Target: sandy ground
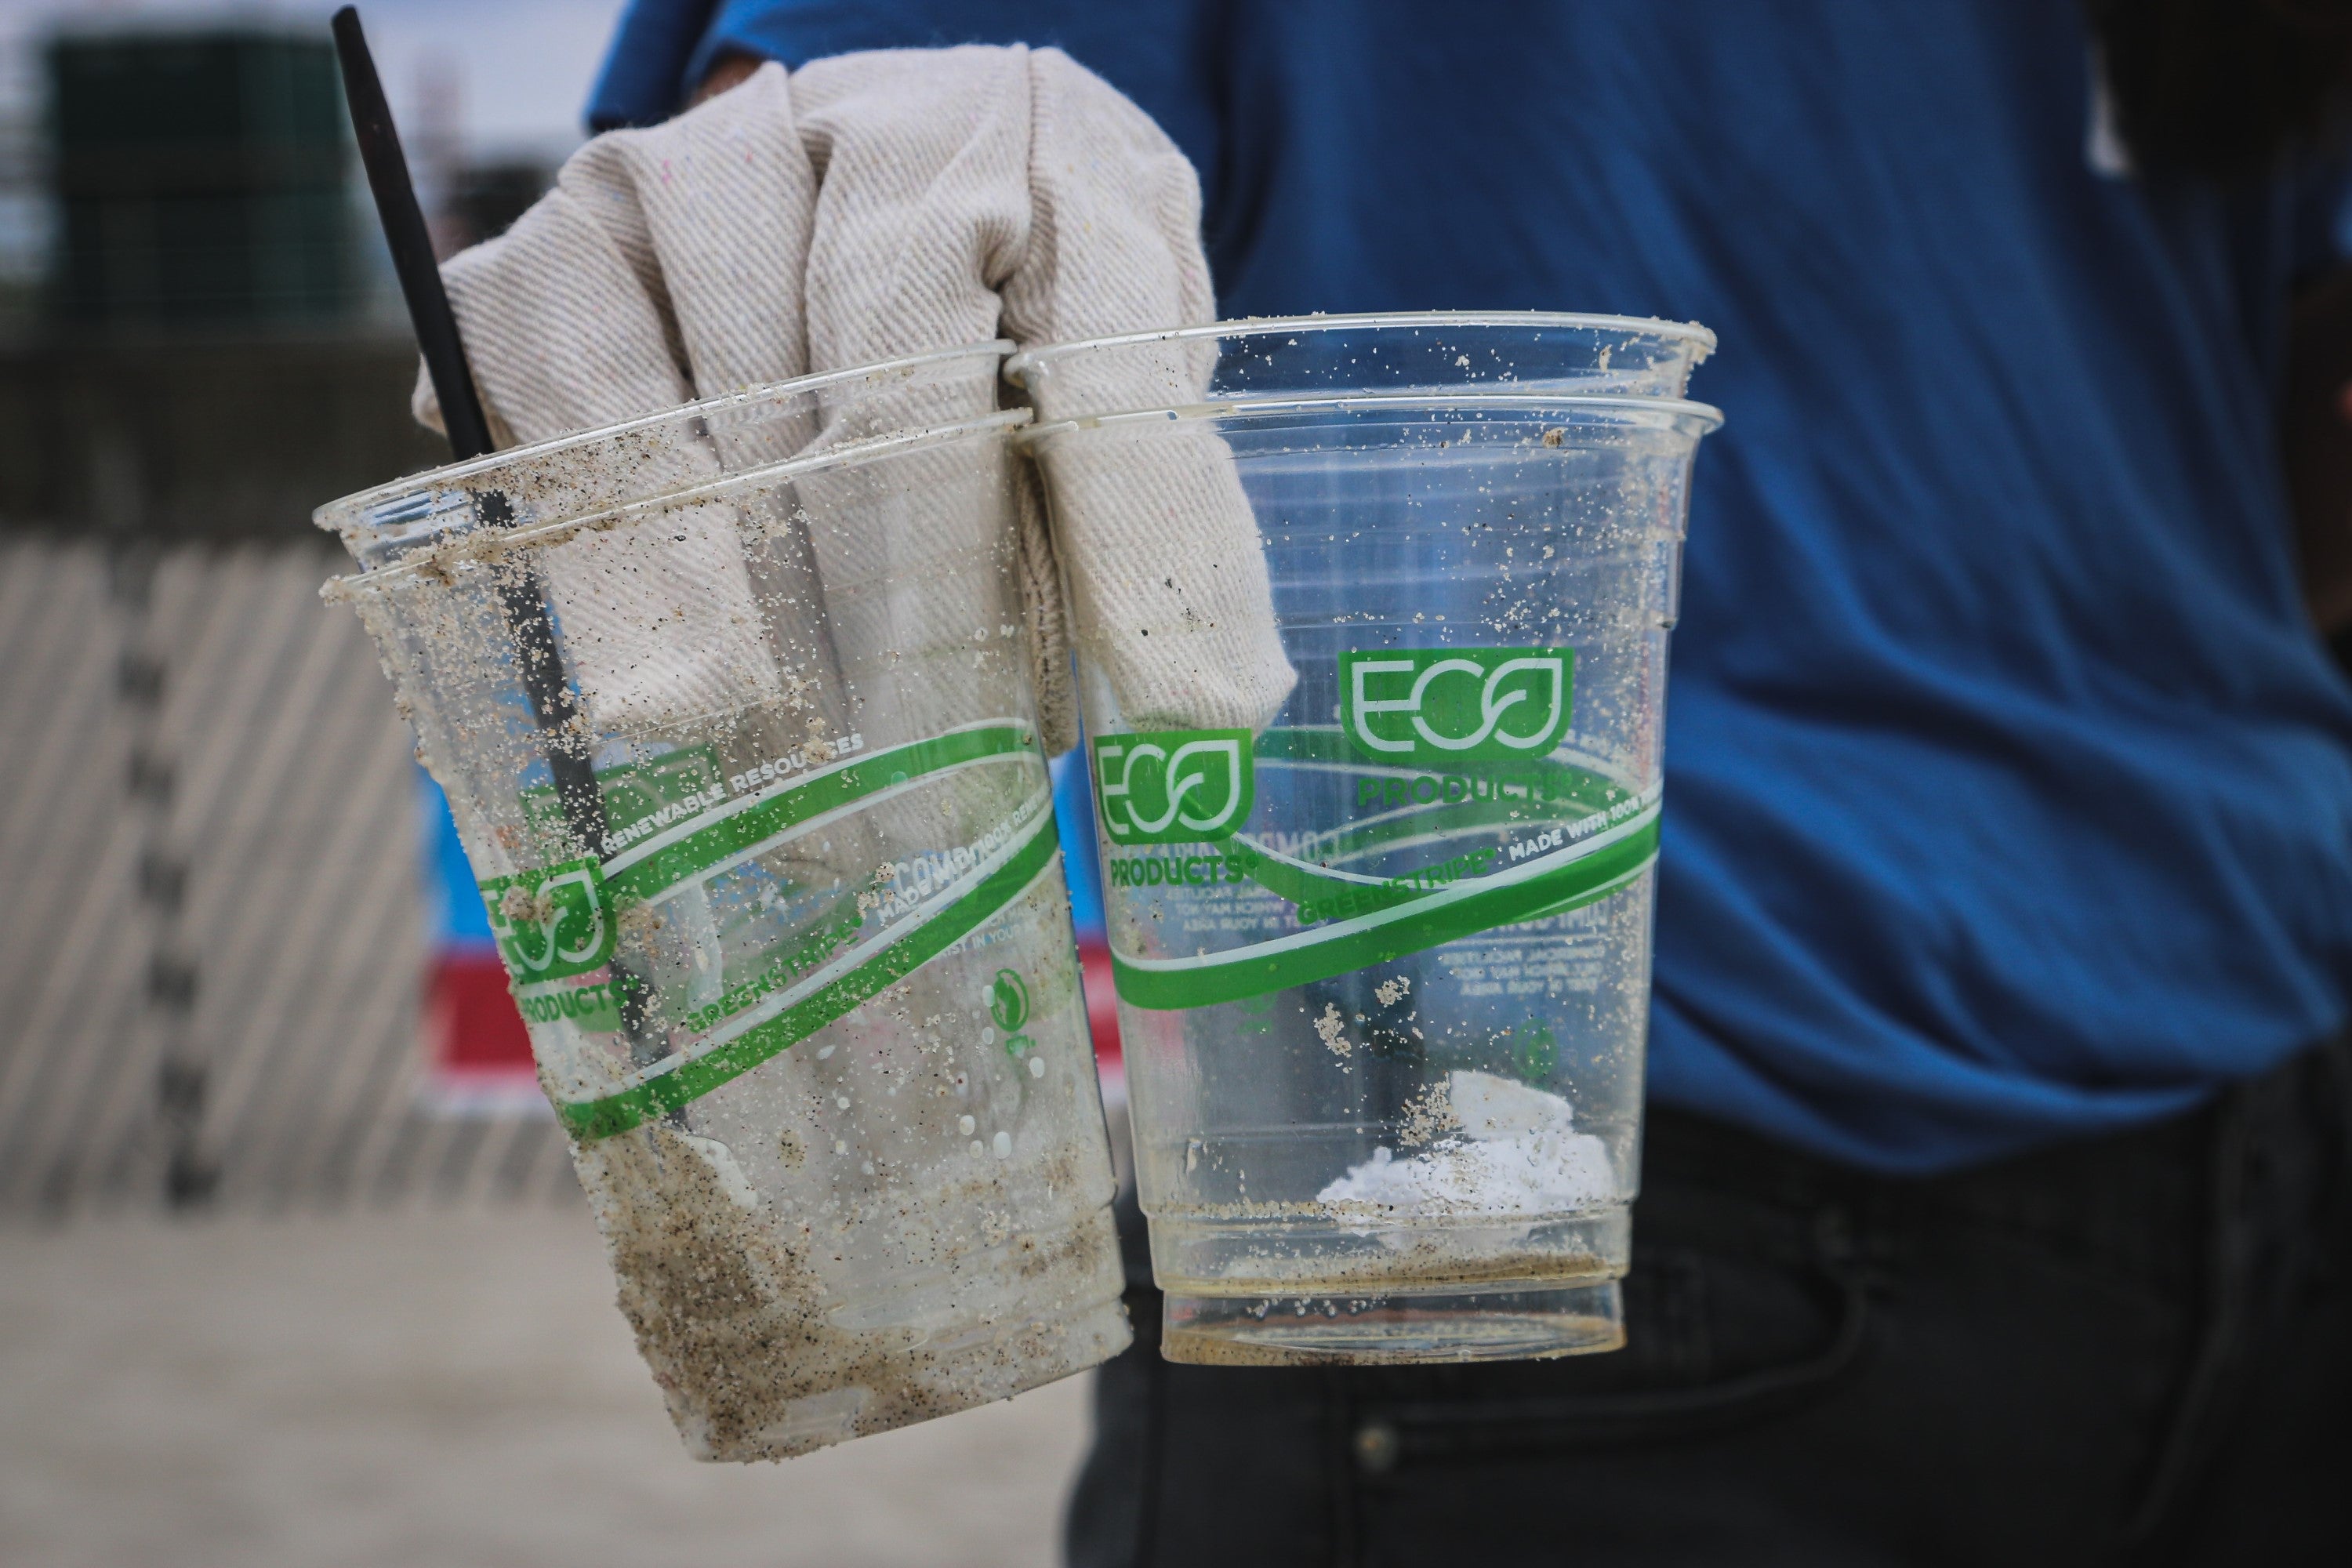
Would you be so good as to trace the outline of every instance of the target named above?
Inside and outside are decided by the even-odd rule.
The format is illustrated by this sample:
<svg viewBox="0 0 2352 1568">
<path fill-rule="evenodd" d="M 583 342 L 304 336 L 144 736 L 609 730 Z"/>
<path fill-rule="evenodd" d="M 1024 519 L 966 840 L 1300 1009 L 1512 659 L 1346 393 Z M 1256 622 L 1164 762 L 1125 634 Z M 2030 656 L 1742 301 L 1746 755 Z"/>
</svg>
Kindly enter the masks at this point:
<svg viewBox="0 0 2352 1568">
<path fill-rule="evenodd" d="M 1086 1437 L 1086 1380 L 1076 1378 L 1004 1404 L 771 1467 L 702 1467 L 684 1458 L 616 1310 L 595 1237 L 584 1215 L 541 1212 L 325 1219 L 85 1222 L 61 1230 L 0 1229 L 0 1563 L 16 1568 L 243 1565 L 558 1564 L 579 1568 L 649 1564 L 997 1565 L 1052 1563 L 1062 1500 Z"/>
</svg>

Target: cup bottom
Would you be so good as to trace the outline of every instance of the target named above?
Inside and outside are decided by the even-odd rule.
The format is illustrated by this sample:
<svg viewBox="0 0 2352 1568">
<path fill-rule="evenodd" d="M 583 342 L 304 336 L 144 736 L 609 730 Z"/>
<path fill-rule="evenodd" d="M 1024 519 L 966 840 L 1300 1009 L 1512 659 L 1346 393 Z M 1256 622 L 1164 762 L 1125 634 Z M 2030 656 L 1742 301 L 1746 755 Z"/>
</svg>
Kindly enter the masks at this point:
<svg viewBox="0 0 2352 1568">
<path fill-rule="evenodd" d="M 1610 1280 L 1445 1295 L 1255 1298 L 1167 1294 L 1163 1299 L 1162 1354 L 1169 1362 L 1201 1365 L 1401 1364 L 1541 1359 L 1618 1350 L 1625 1343 L 1619 1281 Z"/>
<path fill-rule="evenodd" d="M 693 1457 L 706 1461 L 743 1462 L 787 1458 L 845 1441 L 1006 1399 L 1099 1365 L 1126 1348 L 1132 1337 L 1124 1307 L 1117 1298 L 1079 1310 L 1067 1317 L 984 1328 L 935 1342 L 901 1356 L 920 1367 L 919 1381 L 897 1386 L 863 1381 L 790 1401 L 772 1423 L 728 1441 L 716 1440 L 707 1427 L 681 1420 L 681 1432 Z"/>
</svg>

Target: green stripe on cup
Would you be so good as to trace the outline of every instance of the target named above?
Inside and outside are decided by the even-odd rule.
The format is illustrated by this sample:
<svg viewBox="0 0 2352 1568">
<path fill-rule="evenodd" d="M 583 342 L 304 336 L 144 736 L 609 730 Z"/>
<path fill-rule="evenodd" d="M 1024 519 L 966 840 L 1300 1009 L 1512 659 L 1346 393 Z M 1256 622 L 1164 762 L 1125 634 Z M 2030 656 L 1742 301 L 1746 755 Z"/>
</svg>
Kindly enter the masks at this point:
<svg viewBox="0 0 2352 1568">
<path fill-rule="evenodd" d="M 1647 868 L 1656 855 L 1660 819 L 1654 804 L 1633 823 L 1594 844 L 1567 847 L 1535 862 L 1533 873 L 1470 879 L 1377 912 L 1226 953 L 1191 958 L 1137 960 L 1112 954 L 1115 985 L 1121 1000 L 1143 1009 L 1184 1010 L 1256 996 L 1349 973 L 1496 928 L 1557 915 L 1604 897 Z"/>
<path fill-rule="evenodd" d="M 647 902 L 730 860 L 755 854 L 804 822 L 876 794 L 945 770 L 1034 749 L 1034 735 L 1024 725 L 997 721 L 861 756 L 782 786 L 706 826 L 640 856 L 619 856 L 605 873 L 606 884 L 623 902 Z"/>
<path fill-rule="evenodd" d="M 1059 845 L 1049 801 L 1033 828 L 1006 858 L 971 889 L 941 906 L 853 967 L 761 1023 L 624 1091 L 592 1100 L 558 1104 L 558 1115 L 572 1134 L 584 1142 L 608 1138 L 669 1113 L 759 1066 L 854 1010 L 960 941 L 1020 897 L 1048 868 Z"/>
<path fill-rule="evenodd" d="M 1400 802 L 1377 802 L 1383 808 L 1368 819 L 1318 836 L 1318 858 L 1338 863 L 1382 850 L 1402 840 L 1452 837 L 1498 827 L 1523 828 L 1532 822 L 1569 821 L 1622 808 L 1633 792 L 1603 773 L 1546 758 L 1531 759 L 1506 767 L 1484 765 L 1450 774 L 1365 761 L 1350 752 L 1337 729 L 1296 728 L 1268 730 L 1255 743 L 1258 764 L 1343 773 L 1363 780 L 1426 783 L 1442 794 L 1427 800 L 1413 795 Z M 1465 794 L 1450 793 L 1457 784 Z"/>
<path fill-rule="evenodd" d="M 1335 769 L 1355 773 L 1410 777 L 1432 773 L 1429 769 L 1388 760 L 1370 760 L 1350 750 L 1338 728 L 1299 726 L 1270 728 L 1256 739 L 1253 749 L 1257 763 Z M 1532 778 L 1541 782 L 1546 795 L 1561 800 L 1583 801 L 1590 808 L 1609 805 L 1610 780 L 1588 770 L 1546 757 L 1528 759 L 1505 765 L 1479 764 L 1463 771 L 1488 778 L 1500 777 L 1517 788 L 1518 782 Z"/>
</svg>

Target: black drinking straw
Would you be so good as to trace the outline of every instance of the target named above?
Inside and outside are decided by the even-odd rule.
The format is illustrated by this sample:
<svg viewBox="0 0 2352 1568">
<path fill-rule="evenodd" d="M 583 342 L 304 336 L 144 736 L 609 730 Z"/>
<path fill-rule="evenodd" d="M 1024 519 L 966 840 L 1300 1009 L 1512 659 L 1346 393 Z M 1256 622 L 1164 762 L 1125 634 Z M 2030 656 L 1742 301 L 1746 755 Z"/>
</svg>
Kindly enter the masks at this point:
<svg viewBox="0 0 2352 1568">
<path fill-rule="evenodd" d="M 355 7 L 345 5 L 331 19 L 353 130 L 414 329 L 455 455 L 460 461 L 490 454 L 495 447 L 398 137 Z M 604 806 L 541 583 L 535 572 L 524 565 L 501 574 L 499 592 L 528 700 L 541 731 L 563 823 L 588 855 L 604 860 L 609 844 Z M 649 985 L 616 959 L 614 968 L 623 1027 L 638 1062 L 651 1062 L 667 1052 L 661 1031 L 648 1027 Z M 500 491 L 483 491 L 478 504 L 486 523 L 506 527 L 515 521 L 511 505 Z M 671 1112 L 671 1121 L 683 1125 L 683 1110 Z"/>
<path fill-rule="evenodd" d="M 331 19 L 355 137 L 409 314 L 456 457 L 463 460 L 488 455 L 495 448 L 390 110 L 355 8 L 346 5 Z M 527 567 L 507 575 L 499 589 L 534 719 L 548 739 L 547 754 L 564 822 L 587 852 L 603 859 L 607 834 L 601 796 L 575 721 L 579 710 L 565 676 L 541 583 Z M 512 508 L 501 493 L 482 493 L 478 505 L 486 521 L 500 526 L 513 521 Z"/>
<path fill-rule="evenodd" d="M 331 24 L 357 143 L 416 338 L 441 409 L 454 454 L 460 461 L 487 455 L 495 449 L 391 112 L 355 8 L 348 5 L 334 14 Z"/>
</svg>

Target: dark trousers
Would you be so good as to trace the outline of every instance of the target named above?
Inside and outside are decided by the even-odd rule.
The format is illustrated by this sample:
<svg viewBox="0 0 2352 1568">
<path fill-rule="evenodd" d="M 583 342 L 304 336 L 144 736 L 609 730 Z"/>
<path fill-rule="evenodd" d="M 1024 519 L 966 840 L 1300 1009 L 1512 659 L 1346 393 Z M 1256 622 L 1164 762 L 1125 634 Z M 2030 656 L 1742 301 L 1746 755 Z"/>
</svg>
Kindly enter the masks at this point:
<svg viewBox="0 0 2352 1568">
<path fill-rule="evenodd" d="M 1612 1354 L 1545 1362 L 1407 1369 L 1221 1369 L 1165 1364 L 1139 1235 L 1129 1237 L 1130 1295 L 1139 1342 L 1098 1375 L 1096 1436 L 1066 1520 L 1068 1557 L 1076 1565 L 1414 1564 L 2352 1564 L 2352 1150 L 2346 1135 L 2352 1057 L 2340 1043 L 2312 1051 L 2182 1120 L 1930 1180 L 1875 1178 L 1691 1116 L 1653 1110 L 1627 1298 L 1629 1348 Z"/>
</svg>

